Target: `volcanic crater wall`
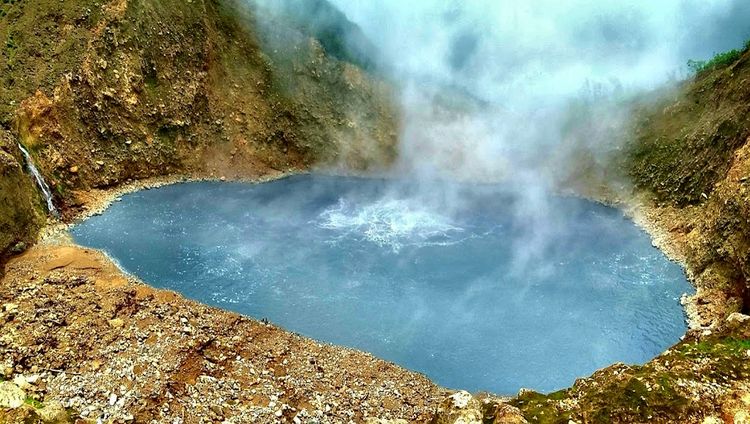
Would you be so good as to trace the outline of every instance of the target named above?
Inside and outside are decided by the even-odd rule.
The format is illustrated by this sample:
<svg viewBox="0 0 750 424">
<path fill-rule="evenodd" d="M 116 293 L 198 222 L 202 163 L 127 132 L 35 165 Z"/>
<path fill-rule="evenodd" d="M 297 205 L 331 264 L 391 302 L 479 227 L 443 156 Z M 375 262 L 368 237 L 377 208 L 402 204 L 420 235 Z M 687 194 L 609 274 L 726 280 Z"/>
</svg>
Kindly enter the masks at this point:
<svg viewBox="0 0 750 424">
<path fill-rule="evenodd" d="M 91 1 L 18 0 L 0 5 L 0 37 L 4 38 L 1 58 L 0 121 L 3 133 L 3 171 L 0 175 L 3 196 L 0 247 L 3 258 L 18 241 L 29 240 L 41 223 L 39 199 L 21 173 L 22 162 L 14 151 L 16 142 L 24 143 L 54 191 L 56 202 L 67 215 L 79 205 L 78 193 L 93 188 L 111 187 L 133 180 L 180 173 L 202 177 L 250 178 L 320 165 L 365 169 L 384 167 L 394 158 L 398 125 L 396 107 L 386 82 L 377 79 L 356 65 L 334 57 L 304 29 L 264 14 L 263 10 L 245 1 L 183 0 L 148 1 L 138 0 Z M 285 40 L 284 48 L 297 52 L 291 60 L 265 50 L 256 25 L 270 20 L 283 32 L 296 35 L 293 43 Z"/>
<path fill-rule="evenodd" d="M 660 207 L 659 211 L 673 238 L 681 241 L 688 270 L 693 276 L 698 289 L 697 298 L 701 326 L 711 326 L 731 313 L 750 310 L 750 221 L 750 99 L 750 51 L 746 50 L 738 60 L 728 66 L 700 73 L 694 79 L 668 91 L 656 93 L 654 97 L 641 99 L 634 108 L 633 140 L 622 160 L 636 187 L 651 193 Z"/>
</svg>

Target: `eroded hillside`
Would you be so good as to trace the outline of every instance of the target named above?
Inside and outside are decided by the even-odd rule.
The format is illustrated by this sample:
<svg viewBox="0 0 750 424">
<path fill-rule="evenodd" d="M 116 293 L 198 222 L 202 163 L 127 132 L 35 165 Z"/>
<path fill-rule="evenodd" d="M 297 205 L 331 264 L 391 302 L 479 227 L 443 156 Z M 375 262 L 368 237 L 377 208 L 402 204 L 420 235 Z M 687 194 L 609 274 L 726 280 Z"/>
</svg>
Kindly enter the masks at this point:
<svg viewBox="0 0 750 424">
<path fill-rule="evenodd" d="M 695 79 L 655 102 L 642 104 L 636 109 L 638 120 L 635 129 L 635 141 L 629 153 L 629 171 L 636 187 L 650 193 L 658 204 L 654 217 L 662 221 L 677 243 L 698 288 L 695 304 L 701 326 L 710 327 L 733 312 L 746 311 L 750 308 L 750 294 L 747 283 L 750 272 L 750 195 L 747 190 L 750 178 L 750 52 L 746 50 L 739 60 L 713 71 L 700 73 Z"/>
<path fill-rule="evenodd" d="M 23 161 L 13 150 L 17 141 L 25 144 L 55 193 L 55 201 L 66 213 L 78 205 L 77 191 L 115 186 L 133 180 L 162 175 L 182 174 L 219 178 L 253 177 L 309 168 L 315 164 L 342 165 L 359 170 L 386 165 L 394 156 L 398 121 L 387 85 L 354 65 L 329 55 L 320 42 L 303 31 L 242 2 L 201 0 L 152 2 L 136 0 L 100 1 L 78 0 L 61 2 L 23 1 L 6 2 L 1 7 L 0 36 L 5 40 L 1 58 L 0 123 L 3 127 L 7 169 L 19 170 Z M 1 241 L 0 252 L 7 252 L 20 241 L 30 238 L 41 219 L 26 210 L 30 193 L 25 189 L 2 204 L 2 216 L 21 216 L 37 225 L 6 225 L 10 231 Z M 293 60 L 285 59 L 261 40 L 256 23 L 274 20 L 272 24 L 295 37 L 283 41 L 283 47 L 295 52 Z M 13 184 L 14 172 L 6 171 L 0 184 Z"/>
</svg>

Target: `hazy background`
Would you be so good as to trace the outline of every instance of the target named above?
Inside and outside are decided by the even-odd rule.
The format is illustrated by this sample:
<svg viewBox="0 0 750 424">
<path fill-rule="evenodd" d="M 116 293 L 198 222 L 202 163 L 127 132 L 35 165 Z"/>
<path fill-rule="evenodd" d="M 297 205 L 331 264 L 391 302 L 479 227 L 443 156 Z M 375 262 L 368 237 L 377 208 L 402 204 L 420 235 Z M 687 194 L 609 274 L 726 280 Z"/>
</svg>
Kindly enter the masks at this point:
<svg viewBox="0 0 750 424">
<path fill-rule="evenodd" d="M 627 140 L 628 98 L 690 77 L 686 64 L 689 59 L 708 59 L 715 53 L 742 46 L 750 36 L 750 0 L 640 0 L 603 2 L 598 0 L 481 0 L 465 1 L 435 0 L 310 0 L 249 0 L 261 9 L 294 22 L 305 33 L 319 39 L 330 55 L 357 64 L 394 85 L 402 111 L 398 161 L 392 171 L 393 189 L 372 205 L 390 205 L 395 214 L 383 209 L 376 212 L 387 228 L 402 228 L 405 221 L 416 232 L 433 221 L 452 223 L 464 210 L 465 198 L 445 180 L 500 183 L 518 198 L 505 208 L 523 228 L 509 243 L 514 246 L 514 268 L 522 272 L 544 266 L 547 251 L 562 239 L 551 195 L 572 186 L 584 193 L 595 184 L 629 193 L 628 177 L 610 160 L 622 156 L 623 143 Z M 422 188 L 405 195 L 398 185 L 405 180 Z M 351 217 L 360 216 L 364 211 L 350 210 Z"/>
<path fill-rule="evenodd" d="M 608 133 L 615 131 L 627 117 L 610 105 L 611 100 L 687 77 L 686 60 L 710 58 L 714 53 L 740 47 L 750 36 L 750 2 L 743 0 L 644 0 L 608 2 L 592 0 L 555 1 L 551 0 L 484 0 L 468 1 L 426 0 L 406 1 L 331 0 L 349 19 L 359 26 L 378 51 L 377 65 L 400 86 L 405 119 L 401 143 L 401 169 L 424 174 L 488 180 L 511 178 L 535 179 L 560 177 L 560 172 L 549 172 L 551 160 L 556 168 L 567 165 L 570 158 L 561 150 L 565 135 L 570 135 L 571 102 L 599 103 L 599 107 L 591 107 L 587 113 L 596 113 L 596 127 L 577 132 L 569 143 L 583 143 L 598 156 L 617 148 Z"/>
</svg>

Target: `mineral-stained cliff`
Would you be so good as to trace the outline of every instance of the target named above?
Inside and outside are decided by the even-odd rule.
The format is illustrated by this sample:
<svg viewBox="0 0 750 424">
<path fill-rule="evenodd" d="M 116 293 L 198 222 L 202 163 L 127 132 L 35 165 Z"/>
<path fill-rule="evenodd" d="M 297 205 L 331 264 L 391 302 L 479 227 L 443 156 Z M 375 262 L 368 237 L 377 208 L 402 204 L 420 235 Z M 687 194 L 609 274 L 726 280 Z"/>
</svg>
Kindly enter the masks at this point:
<svg viewBox="0 0 750 424">
<path fill-rule="evenodd" d="M 56 203 L 67 213 L 78 205 L 78 190 L 116 186 L 128 181 L 161 175 L 180 174 L 220 178 L 254 177 L 291 170 L 306 169 L 316 164 L 362 169 L 383 166 L 393 158 L 398 122 L 387 84 L 360 69 L 357 65 L 335 58 L 306 30 L 241 0 L 167 0 L 163 1 L 123 0 L 109 1 L 93 0 L 21 0 L 0 4 L 0 38 L 4 39 L 0 63 L 0 125 L 3 131 L 3 168 L 0 185 L 20 189 L 3 191 L 0 217 L 14 216 L 13 226 L 4 224 L 0 252 L 5 252 L 18 242 L 29 238 L 37 227 L 39 218 L 28 205 L 34 194 L 20 187 L 27 184 L 18 173 L 22 165 L 14 150 L 16 142 L 24 143 L 54 190 Z M 258 32 L 262 24 L 289 36 L 270 44 L 271 35 Z"/>
</svg>

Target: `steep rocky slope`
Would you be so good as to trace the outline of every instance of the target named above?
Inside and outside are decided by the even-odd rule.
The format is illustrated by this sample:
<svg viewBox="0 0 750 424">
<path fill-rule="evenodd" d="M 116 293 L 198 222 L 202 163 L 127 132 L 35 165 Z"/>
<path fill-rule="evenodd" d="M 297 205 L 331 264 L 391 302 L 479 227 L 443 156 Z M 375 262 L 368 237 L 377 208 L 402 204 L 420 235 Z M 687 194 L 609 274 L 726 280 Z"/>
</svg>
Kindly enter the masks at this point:
<svg viewBox="0 0 750 424">
<path fill-rule="evenodd" d="M 745 51 L 739 60 L 726 67 L 698 75 L 695 79 L 653 102 L 640 104 L 635 110 L 638 117 L 634 133 L 636 138 L 628 154 L 629 171 L 636 186 L 645 191 L 658 206 L 652 212 L 652 220 L 661 222 L 667 229 L 698 289 L 694 304 L 700 327 L 711 327 L 719 323 L 731 313 L 750 310 L 750 292 L 748 286 L 750 274 L 750 195 L 747 190 L 750 179 L 750 68 L 750 51 Z"/>
<path fill-rule="evenodd" d="M 33 240 L 33 236 L 43 223 L 43 210 L 34 185 L 22 166 L 23 160 L 11 134 L 7 131 L 0 129 L 0 258 L 22 251 L 26 245 L 30 245 Z"/>
<path fill-rule="evenodd" d="M 393 158 L 398 116 L 386 85 L 352 64 L 329 55 L 318 40 L 288 23 L 242 1 L 170 0 L 156 2 L 136 0 L 101 1 L 83 0 L 64 1 L 23 0 L 2 3 L 0 25 L 4 48 L 1 56 L 0 123 L 4 132 L 4 151 L 11 151 L 18 140 L 27 147 L 55 192 L 56 202 L 66 213 L 80 203 L 76 192 L 96 187 L 107 187 L 156 175 L 187 174 L 194 176 L 239 178 L 304 169 L 321 162 L 330 166 L 340 163 L 355 169 L 383 166 Z M 37 225 L 12 227 L 0 246 L 0 252 L 6 252 L 16 240 L 29 239 Z M 22 216 L 28 222 L 36 219 L 26 211 L 27 198 L 2 203 L 2 215 Z M 274 44 L 261 39 L 258 22 L 272 22 L 275 29 L 291 36 Z M 18 170 L 22 163 L 9 157 L 4 162 Z M 283 49 L 296 52 L 290 59 L 278 52 Z"/>
</svg>

